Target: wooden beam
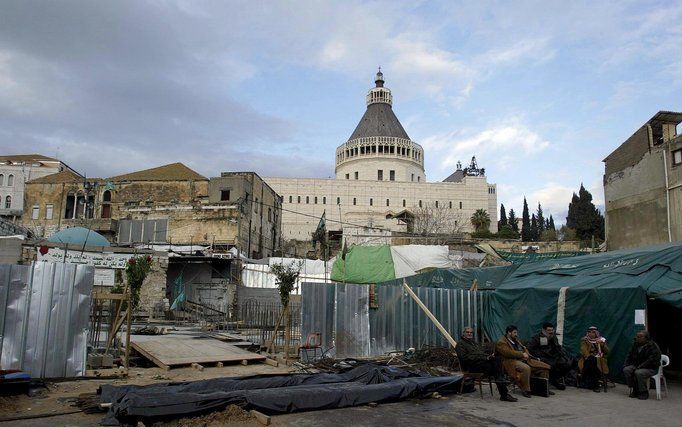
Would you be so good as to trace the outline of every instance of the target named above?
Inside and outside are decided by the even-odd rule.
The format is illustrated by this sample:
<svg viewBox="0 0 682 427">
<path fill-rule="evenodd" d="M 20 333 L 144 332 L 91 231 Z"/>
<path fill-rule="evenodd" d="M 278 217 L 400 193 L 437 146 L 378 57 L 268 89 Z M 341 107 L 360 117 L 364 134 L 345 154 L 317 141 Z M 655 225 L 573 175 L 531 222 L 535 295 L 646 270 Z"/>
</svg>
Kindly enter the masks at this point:
<svg viewBox="0 0 682 427">
<path fill-rule="evenodd" d="M 419 298 L 407 284 L 406 280 L 403 278 L 403 287 L 427 316 L 431 320 L 452 346 L 454 348 L 456 347 L 457 343 L 448 332 L 431 312 L 423 303 Z"/>
<path fill-rule="evenodd" d="M 260 412 L 255 410 L 251 410 L 250 412 L 252 416 L 254 416 L 260 424 L 267 426 L 270 425 L 271 421 L 271 417 L 264 414 Z"/>
</svg>

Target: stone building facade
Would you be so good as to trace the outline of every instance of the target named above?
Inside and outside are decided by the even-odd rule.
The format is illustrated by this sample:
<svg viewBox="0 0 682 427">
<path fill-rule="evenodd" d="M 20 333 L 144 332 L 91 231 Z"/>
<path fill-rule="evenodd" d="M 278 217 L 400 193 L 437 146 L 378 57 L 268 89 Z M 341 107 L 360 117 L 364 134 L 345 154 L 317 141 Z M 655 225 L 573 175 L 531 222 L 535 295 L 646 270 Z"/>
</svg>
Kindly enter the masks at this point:
<svg viewBox="0 0 682 427">
<path fill-rule="evenodd" d="M 23 155 L 10 155 L 0 156 L 0 216 L 9 217 L 18 217 L 22 215 L 24 210 L 24 199 L 25 183 L 31 180 L 63 171 L 67 170 L 77 175 L 77 173 L 64 163 L 56 159 L 38 154 L 27 154 Z M 35 212 L 29 211 L 28 214 L 31 215 Z"/>
<path fill-rule="evenodd" d="M 443 182 L 427 182 L 424 167 L 424 150 L 420 145 L 411 140 L 392 110 L 393 97 L 390 90 L 384 86 L 383 74 L 378 72 L 375 81 L 375 87 L 369 90 L 366 99 L 367 109 L 350 138 L 336 149 L 336 179 L 291 178 L 271 177 L 264 178 L 283 198 L 282 230 L 284 239 L 309 240 L 324 211 L 327 221 L 327 230 L 359 233 L 365 227 L 390 231 L 409 232 L 411 218 L 427 210 L 435 210 L 451 224 L 451 231 L 471 232 L 470 216 L 478 209 L 485 209 L 491 217 L 490 231 L 495 232 L 497 228 L 497 202 L 496 185 L 488 183 L 483 169 L 460 169 Z"/>
<path fill-rule="evenodd" d="M 605 197 L 606 241 L 609 250 L 637 247 L 660 243 L 682 240 L 682 135 L 677 134 L 677 126 L 682 120 L 682 113 L 676 112 L 660 111 L 603 160 L 605 164 L 605 172 L 603 180 Z"/>
<path fill-rule="evenodd" d="M 281 207 L 278 195 L 255 173 L 225 173 L 220 177 L 208 179 L 180 163 L 176 163 L 159 167 L 104 179 L 90 178 L 86 180 L 71 171 L 64 171 L 30 181 L 26 184 L 25 211 L 37 212 L 37 215 L 24 215 L 22 223 L 40 237 L 48 237 L 59 230 L 73 226 L 82 226 L 98 232 L 106 237 L 114 244 L 122 246 L 161 244 L 210 246 L 214 251 L 223 251 L 235 246 L 253 256 L 270 256 L 278 246 Z M 271 207 L 269 216 L 268 207 L 262 206 L 265 200 Z"/>
</svg>

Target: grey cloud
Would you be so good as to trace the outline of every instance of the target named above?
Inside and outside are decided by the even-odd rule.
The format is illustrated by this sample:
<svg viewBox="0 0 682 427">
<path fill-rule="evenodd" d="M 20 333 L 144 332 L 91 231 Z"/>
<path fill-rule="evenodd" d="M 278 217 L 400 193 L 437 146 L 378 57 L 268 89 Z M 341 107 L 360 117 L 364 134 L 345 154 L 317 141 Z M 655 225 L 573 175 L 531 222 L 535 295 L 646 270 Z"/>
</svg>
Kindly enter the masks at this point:
<svg viewBox="0 0 682 427">
<path fill-rule="evenodd" d="M 238 60 L 231 61 L 232 46 L 240 42 L 233 37 L 224 37 L 224 29 L 230 22 L 220 22 L 221 15 L 204 17 L 188 14 L 173 3 L 127 1 L 107 2 L 46 2 L 17 1 L 4 3 L 0 17 L 0 89 L 4 89 L 0 95 L 0 150 L 5 153 L 40 152 L 50 156 L 58 152 L 67 163 L 88 173 L 104 176 L 175 161 L 197 165 L 200 172 L 211 175 L 231 167 L 254 164 L 254 158 L 289 148 L 297 129 L 292 123 L 256 110 L 236 98 L 232 91 L 237 80 L 241 79 Z"/>
</svg>

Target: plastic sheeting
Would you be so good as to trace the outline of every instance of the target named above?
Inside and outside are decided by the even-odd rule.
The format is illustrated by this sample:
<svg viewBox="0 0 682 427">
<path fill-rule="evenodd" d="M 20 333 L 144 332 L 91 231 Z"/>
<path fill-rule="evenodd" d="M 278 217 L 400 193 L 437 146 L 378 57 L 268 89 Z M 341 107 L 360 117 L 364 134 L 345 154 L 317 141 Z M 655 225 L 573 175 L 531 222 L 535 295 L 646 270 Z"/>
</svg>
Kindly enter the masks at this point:
<svg viewBox="0 0 682 427">
<path fill-rule="evenodd" d="M 448 246 L 408 245 L 402 246 L 391 246 L 391 252 L 395 269 L 395 279 L 411 276 L 424 269 L 429 268 L 461 268 L 461 257 L 450 257 Z"/>
<path fill-rule="evenodd" d="M 29 373 L 34 378 L 48 378 L 82 376 L 85 372 L 88 328 L 92 287 L 94 279 L 94 266 L 59 263 L 36 262 L 30 265 L 0 265 L 0 354 L 1 369 L 19 369 Z"/>
<path fill-rule="evenodd" d="M 106 425 L 136 425 L 139 420 L 150 426 L 153 422 L 201 414 L 222 409 L 231 404 L 235 404 L 247 409 L 254 409 L 269 414 L 287 413 L 310 410 L 332 409 L 362 405 L 372 402 L 382 403 L 401 400 L 412 397 L 423 396 L 433 392 L 457 392 L 462 375 L 439 377 L 417 375 L 397 368 L 366 363 L 342 373 L 328 374 L 262 375 L 238 378 L 219 378 L 183 383 L 164 383 L 145 386 L 120 386 L 102 385 L 100 402 L 113 404 L 102 423 Z"/>
<path fill-rule="evenodd" d="M 270 272 L 270 266 L 276 264 L 290 265 L 296 263 L 302 263 L 299 277 L 294 289 L 294 294 L 300 294 L 301 284 L 306 281 L 322 281 L 329 280 L 329 274 L 325 274 L 325 262 L 320 260 L 311 260 L 288 258 L 273 257 L 268 259 L 268 264 L 244 264 L 241 275 L 244 286 L 256 288 L 264 288 L 277 289 L 276 276 Z M 331 261 L 326 264 L 328 269 L 331 272 L 332 263 Z"/>
</svg>

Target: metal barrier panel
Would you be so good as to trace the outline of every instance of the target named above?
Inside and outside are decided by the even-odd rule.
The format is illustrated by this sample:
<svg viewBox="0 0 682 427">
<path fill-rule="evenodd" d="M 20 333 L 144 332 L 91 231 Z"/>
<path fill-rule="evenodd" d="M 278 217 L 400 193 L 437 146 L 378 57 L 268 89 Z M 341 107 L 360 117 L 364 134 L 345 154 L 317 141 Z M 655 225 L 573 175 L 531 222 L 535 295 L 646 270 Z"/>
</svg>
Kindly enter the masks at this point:
<svg viewBox="0 0 682 427">
<path fill-rule="evenodd" d="M 4 294 L 5 305 L 0 306 L 2 322 L 2 341 L 0 361 L 4 369 L 21 369 L 35 378 L 66 377 L 80 376 L 85 374 L 89 315 L 90 311 L 91 295 L 94 278 L 94 267 L 83 265 L 59 263 L 37 262 L 29 266 L 9 265 L 0 266 L 0 294 Z M 9 268 L 9 276 L 5 271 Z"/>
<path fill-rule="evenodd" d="M 401 286 L 389 285 L 375 286 L 370 309 L 370 285 L 304 283 L 302 294 L 302 336 L 316 332 L 321 333 L 323 350 L 328 350 L 335 344 L 335 350 L 328 353 L 337 357 L 354 357 L 379 355 L 392 351 L 401 351 L 411 347 L 418 348 L 424 345 L 449 346 L 448 342 Z M 458 339 L 464 327 L 469 326 L 474 328 L 477 340 L 481 340 L 481 320 L 488 293 L 466 290 L 424 287 L 413 287 L 414 292 L 454 338 Z"/>
</svg>

